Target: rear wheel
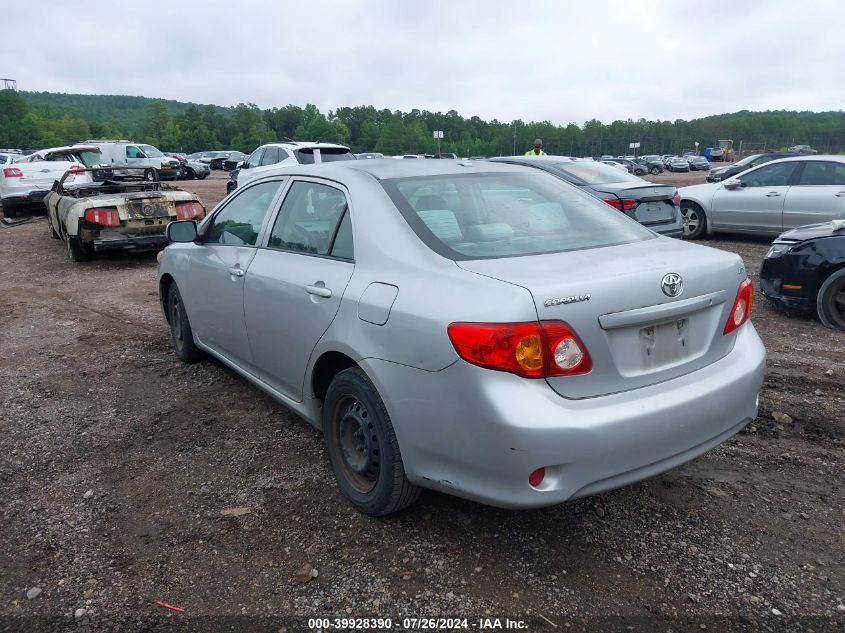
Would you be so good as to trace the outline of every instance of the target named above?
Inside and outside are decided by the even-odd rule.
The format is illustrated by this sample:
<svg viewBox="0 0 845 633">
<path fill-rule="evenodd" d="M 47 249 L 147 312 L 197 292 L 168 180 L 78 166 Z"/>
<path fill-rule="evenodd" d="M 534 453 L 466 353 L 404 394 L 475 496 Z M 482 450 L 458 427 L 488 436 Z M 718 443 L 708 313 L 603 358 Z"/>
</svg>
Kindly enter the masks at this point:
<svg viewBox="0 0 845 633">
<path fill-rule="evenodd" d="M 683 224 L 684 237 L 687 239 L 698 239 L 702 237 L 706 230 L 706 217 L 702 209 L 697 204 L 690 202 L 682 201 L 681 206 L 681 212 Z"/>
<path fill-rule="evenodd" d="M 178 288 L 173 282 L 168 289 L 167 304 L 167 314 L 170 327 L 172 344 L 177 357 L 184 362 L 190 364 L 198 362 L 203 359 L 204 354 L 194 343 L 191 326 Z"/>
<path fill-rule="evenodd" d="M 819 318 L 824 325 L 834 329 L 845 330 L 845 268 L 830 275 L 820 288 L 817 299 L 817 311 Z"/>
<path fill-rule="evenodd" d="M 653 175 L 659 175 L 661 172 L 661 170 L 657 167 L 656 166 L 651 168 L 650 173 Z"/>
<path fill-rule="evenodd" d="M 17 218 L 17 209 L 11 206 L 3 205 L 2 207 L 4 218 Z"/>
<path fill-rule="evenodd" d="M 66 244 L 68 255 L 73 262 L 84 262 L 89 261 L 94 258 L 94 243 L 82 242 L 78 237 L 68 236 L 66 238 Z"/>
<path fill-rule="evenodd" d="M 381 516 L 398 511 L 414 503 L 420 495 L 420 489 L 407 480 L 396 436 L 387 411 L 377 391 L 364 373 L 357 367 L 344 370 L 337 374 L 329 386 L 323 406 L 323 428 L 329 461 L 341 492 L 353 506 L 363 513 L 372 516 Z"/>
</svg>

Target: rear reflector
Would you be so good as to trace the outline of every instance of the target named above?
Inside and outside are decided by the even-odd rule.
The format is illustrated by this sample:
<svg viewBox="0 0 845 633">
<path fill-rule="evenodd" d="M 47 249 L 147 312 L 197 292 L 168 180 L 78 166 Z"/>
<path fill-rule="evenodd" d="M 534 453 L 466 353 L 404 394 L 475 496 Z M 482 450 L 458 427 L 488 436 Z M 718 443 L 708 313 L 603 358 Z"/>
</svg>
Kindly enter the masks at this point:
<svg viewBox="0 0 845 633">
<path fill-rule="evenodd" d="M 458 355 L 466 361 L 484 368 L 513 373 L 520 376 L 534 378 L 583 374 L 592 370 L 592 362 L 586 348 L 571 328 L 562 321 L 536 321 L 519 323 L 453 323 L 448 326 L 448 335 Z"/>
<path fill-rule="evenodd" d="M 18 168 L 4 168 L 3 173 L 4 177 L 8 178 L 12 178 L 23 177 L 22 171 Z"/>
<path fill-rule="evenodd" d="M 72 164 L 68 170 L 70 174 L 75 175 L 82 175 L 86 173 L 84 167 L 78 164 Z"/>
<path fill-rule="evenodd" d="M 113 207 L 109 208 L 94 208 L 85 210 L 84 218 L 86 221 L 104 226 L 120 226 L 120 218 L 117 209 Z"/>
<path fill-rule="evenodd" d="M 544 468 L 538 468 L 532 472 L 529 476 L 528 481 L 532 487 L 536 487 L 540 485 L 544 479 L 545 473 Z"/>
<path fill-rule="evenodd" d="M 639 201 L 631 199 L 608 199 L 603 202 L 621 211 L 628 211 L 633 209 L 639 205 Z"/>
<path fill-rule="evenodd" d="M 177 220 L 185 220 L 201 218 L 205 216 L 205 208 L 201 203 L 194 201 L 189 202 L 176 203 L 176 212 Z"/>
<path fill-rule="evenodd" d="M 727 322 L 722 335 L 726 335 L 736 330 L 750 318 L 753 304 L 753 287 L 750 279 L 745 279 L 740 285 L 732 308 Z"/>
</svg>

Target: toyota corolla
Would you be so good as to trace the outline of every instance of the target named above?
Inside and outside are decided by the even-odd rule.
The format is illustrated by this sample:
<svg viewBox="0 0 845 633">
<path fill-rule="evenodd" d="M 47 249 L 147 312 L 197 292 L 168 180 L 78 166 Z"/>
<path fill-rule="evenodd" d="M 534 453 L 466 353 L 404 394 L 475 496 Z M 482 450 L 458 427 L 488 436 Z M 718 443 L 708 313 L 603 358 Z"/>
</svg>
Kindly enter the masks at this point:
<svg viewBox="0 0 845 633">
<path fill-rule="evenodd" d="M 660 236 L 557 177 L 525 167 L 484 162 L 371 160 L 280 167 L 230 194 L 206 220 L 171 222 L 159 270 L 160 296 L 177 356 L 187 363 L 214 356 L 324 432 L 329 462 L 342 494 L 363 513 L 382 516 L 411 504 L 424 487 L 503 507 L 524 508 L 544 506 L 622 486 L 673 468 L 721 444 L 755 418 L 766 353 L 750 321 L 753 291 L 741 259 L 733 254 Z"/>
</svg>

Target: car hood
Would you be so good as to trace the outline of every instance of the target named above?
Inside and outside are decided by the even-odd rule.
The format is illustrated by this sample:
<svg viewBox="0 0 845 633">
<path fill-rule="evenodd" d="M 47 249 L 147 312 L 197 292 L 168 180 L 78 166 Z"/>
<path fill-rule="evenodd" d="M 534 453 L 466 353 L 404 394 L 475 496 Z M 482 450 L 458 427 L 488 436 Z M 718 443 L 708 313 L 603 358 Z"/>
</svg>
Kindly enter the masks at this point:
<svg viewBox="0 0 845 633">
<path fill-rule="evenodd" d="M 189 160 L 188 159 L 187 164 L 193 168 L 198 169 L 207 169 L 208 165 L 205 163 L 195 160 Z"/>
<path fill-rule="evenodd" d="M 720 183 L 705 183 L 705 184 L 686 186 L 678 189 L 679 193 L 682 198 L 690 197 L 700 199 L 709 200 L 717 190 L 724 186 Z"/>
<path fill-rule="evenodd" d="M 794 229 L 784 233 L 779 236 L 778 240 L 802 241 L 824 237 L 837 236 L 841 236 L 845 237 L 845 220 L 834 220 L 834 221 L 803 226 Z"/>
</svg>

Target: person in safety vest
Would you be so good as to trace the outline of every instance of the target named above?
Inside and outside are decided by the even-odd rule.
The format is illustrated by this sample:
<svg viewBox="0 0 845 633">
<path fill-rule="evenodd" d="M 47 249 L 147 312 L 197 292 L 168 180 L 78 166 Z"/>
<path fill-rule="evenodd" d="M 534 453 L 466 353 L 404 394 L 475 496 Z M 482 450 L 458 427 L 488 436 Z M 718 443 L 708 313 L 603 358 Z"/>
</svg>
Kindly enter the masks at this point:
<svg viewBox="0 0 845 633">
<path fill-rule="evenodd" d="M 542 148 L 543 144 L 542 139 L 536 138 L 533 143 L 533 149 L 529 150 L 525 152 L 525 156 L 542 156 L 546 155 Z"/>
</svg>

